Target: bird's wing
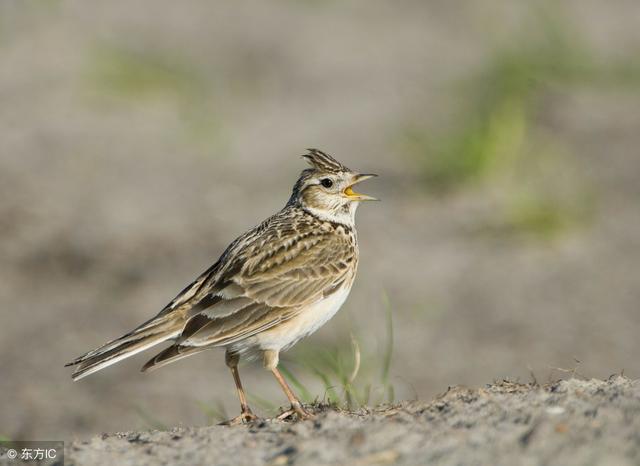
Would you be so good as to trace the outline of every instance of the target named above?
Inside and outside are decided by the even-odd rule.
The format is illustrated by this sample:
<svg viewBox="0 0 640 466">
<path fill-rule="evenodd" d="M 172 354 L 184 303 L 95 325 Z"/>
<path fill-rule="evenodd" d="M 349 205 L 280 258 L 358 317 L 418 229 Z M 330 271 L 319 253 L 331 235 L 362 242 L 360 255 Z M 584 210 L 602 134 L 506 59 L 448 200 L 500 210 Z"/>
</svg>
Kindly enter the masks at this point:
<svg viewBox="0 0 640 466">
<path fill-rule="evenodd" d="M 272 327 L 295 316 L 301 309 L 340 288 L 343 283 L 350 278 L 357 259 L 354 246 L 346 235 L 338 235 L 332 231 L 312 228 L 283 230 L 281 226 L 275 225 L 271 232 L 268 228 L 259 234 L 239 242 L 225 260 L 225 254 L 215 273 L 216 277 L 207 284 L 205 280 L 193 294 L 199 300 L 188 310 L 188 320 L 181 335 L 178 339 L 178 344 L 192 346 L 227 345 Z"/>
</svg>

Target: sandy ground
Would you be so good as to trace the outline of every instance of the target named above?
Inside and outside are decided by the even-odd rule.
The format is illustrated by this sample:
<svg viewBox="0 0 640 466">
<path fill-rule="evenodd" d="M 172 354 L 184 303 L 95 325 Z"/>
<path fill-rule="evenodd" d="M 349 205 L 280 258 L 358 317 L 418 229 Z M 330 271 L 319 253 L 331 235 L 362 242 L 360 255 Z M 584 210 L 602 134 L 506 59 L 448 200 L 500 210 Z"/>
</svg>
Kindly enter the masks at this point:
<svg viewBox="0 0 640 466">
<path fill-rule="evenodd" d="M 542 386 L 507 382 L 495 383 L 479 389 L 453 387 L 430 403 L 414 402 L 385 407 L 348 412 L 318 407 L 315 420 L 295 423 L 264 421 L 248 426 L 224 427 L 220 426 L 177 428 L 165 431 L 129 432 L 103 435 L 90 440 L 73 442 L 66 447 L 66 464 L 81 466 L 116 464 L 124 466 L 209 464 L 214 465 L 422 465 L 602 465 L 631 466 L 640 463 L 640 382 L 617 376 L 605 381 L 571 379 Z"/>
</svg>

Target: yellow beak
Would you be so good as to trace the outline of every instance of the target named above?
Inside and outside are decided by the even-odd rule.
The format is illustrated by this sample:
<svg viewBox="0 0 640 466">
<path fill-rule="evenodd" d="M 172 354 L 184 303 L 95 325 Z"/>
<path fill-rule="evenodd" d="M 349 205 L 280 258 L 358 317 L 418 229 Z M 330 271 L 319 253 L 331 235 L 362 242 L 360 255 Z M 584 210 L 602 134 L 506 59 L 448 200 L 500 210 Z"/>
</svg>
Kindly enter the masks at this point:
<svg viewBox="0 0 640 466">
<path fill-rule="evenodd" d="M 354 180 L 343 192 L 346 197 L 350 200 L 355 201 L 377 201 L 380 199 L 364 194 L 358 193 L 353 191 L 352 187 L 357 184 L 368 179 L 379 176 L 375 174 L 359 174 L 354 176 Z"/>
</svg>

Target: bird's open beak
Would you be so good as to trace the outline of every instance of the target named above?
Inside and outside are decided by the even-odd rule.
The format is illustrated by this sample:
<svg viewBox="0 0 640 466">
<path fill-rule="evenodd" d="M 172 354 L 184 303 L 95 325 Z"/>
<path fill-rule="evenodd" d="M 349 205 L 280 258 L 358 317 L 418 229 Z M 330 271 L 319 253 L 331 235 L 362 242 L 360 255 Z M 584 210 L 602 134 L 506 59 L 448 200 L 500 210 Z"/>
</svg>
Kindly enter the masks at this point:
<svg viewBox="0 0 640 466">
<path fill-rule="evenodd" d="M 354 176 L 352 183 L 342 192 L 349 200 L 356 201 L 378 201 L 379 199 L 368 195 L 355 192 L 352 188 L 355 185 L 368 179 L 379 176 L 375 174 L 358 174 Z"/>
</svg>

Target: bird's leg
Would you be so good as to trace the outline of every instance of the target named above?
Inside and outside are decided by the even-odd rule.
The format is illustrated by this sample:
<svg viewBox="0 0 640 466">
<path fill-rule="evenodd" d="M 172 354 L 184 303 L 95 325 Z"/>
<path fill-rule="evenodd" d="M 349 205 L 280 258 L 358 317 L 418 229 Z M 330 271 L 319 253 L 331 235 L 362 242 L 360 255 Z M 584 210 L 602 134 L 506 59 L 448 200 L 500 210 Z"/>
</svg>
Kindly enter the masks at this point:
<svg viewBox="0 0 640 466">
<path fill-rule="evenodd" d="M 286 411 L 278 416 L 276 419 L 283 420 L 295 414 L 302 420 L 313 418 L 313 415 L 306 411 L 287 383 L 286 381 L 278 369 L 279 355 L 277 351 L 271 350 L 264 350 L 264 366 L 271 371 L 280 385 L 291 404 L 291 409 Z"/>
<path fill-rule="evenodd" d="M 238 394 L 241 406 L 241 414 L 235 418 L 221 423 L 221 425 L 234 425 L 256 421 L 258 417 L 252 413 L 251 409 L 249 408 L 245 393 L 242 386 L 238 369 L 239 357 L 238 355 L 227 350 L 225 357 L 225 361 L 232 373 Z"/>
</svg>

